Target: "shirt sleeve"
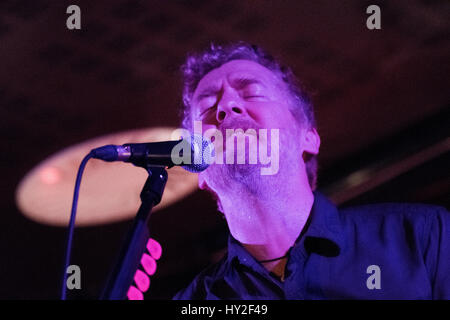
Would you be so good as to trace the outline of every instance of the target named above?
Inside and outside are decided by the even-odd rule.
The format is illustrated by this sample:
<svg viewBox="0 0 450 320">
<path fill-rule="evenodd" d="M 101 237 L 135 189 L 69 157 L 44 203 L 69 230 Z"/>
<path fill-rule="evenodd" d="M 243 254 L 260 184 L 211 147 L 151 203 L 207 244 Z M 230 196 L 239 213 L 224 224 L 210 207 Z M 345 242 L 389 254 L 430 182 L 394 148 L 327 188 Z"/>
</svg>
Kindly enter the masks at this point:
<svg viewBox="0 0 450 320">
<path fill-rule="evenodd" d="M 425 253 L 425 263 L 429 271 L 432 288 L 433 299 L 442 300 L 440 299 L 450 300 L 450 212 L 443 208 L 439 207 L 435 207 L 437 210 L 429 215 L 430 219 L 428 221 L 428 231 L 427 239 L 425 239 L 426 246 Z"/>
<path fill-rule="evenodd" d="M 194 291 L 191 283 L 191 285 L 177 292 L 172 299 L 173 300 L 195 300 L 194 296 L 193 298 L 193 293 Z"/>
<path fill-rule="evenodd" d="M 176 293 L 172 299 L 173 300 L 204 300 L 205 298 L 205 292 L 204 287 L 202 284 L 202 280 L 199 274 L 189 285 Z"/>
</svg>

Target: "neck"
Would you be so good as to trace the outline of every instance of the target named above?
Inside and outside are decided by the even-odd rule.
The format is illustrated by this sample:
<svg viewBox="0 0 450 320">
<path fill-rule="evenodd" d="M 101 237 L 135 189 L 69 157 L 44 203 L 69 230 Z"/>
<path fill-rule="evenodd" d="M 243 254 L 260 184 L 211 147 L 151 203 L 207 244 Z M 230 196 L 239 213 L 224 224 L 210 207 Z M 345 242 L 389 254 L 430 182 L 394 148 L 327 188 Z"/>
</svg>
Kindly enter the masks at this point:
<svg viewBox="0 0 450 320">
<path fill-rule="evenodd" d="M 232 186 L 233 193 L 219 196 L 231 234 L 259 261 L 272 259 L 284 256 L 297 239 L 307 220 L 314 201 L 314 196 L 307 181 L 290 181 L 276 186 L 269 183 L 265 184 L 267 187 L 265 191 L 258 194 L 251 193 L 245 186 Z"/>
</svg>

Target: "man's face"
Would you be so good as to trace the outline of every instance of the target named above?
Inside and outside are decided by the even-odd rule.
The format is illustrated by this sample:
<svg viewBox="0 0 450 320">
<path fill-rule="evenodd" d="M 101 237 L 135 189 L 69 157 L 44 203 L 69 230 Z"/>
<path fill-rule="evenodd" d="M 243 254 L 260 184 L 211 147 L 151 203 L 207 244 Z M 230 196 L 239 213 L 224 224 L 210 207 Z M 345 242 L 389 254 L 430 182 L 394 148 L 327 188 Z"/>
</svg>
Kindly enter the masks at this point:
<svg viewBox="0 0 450 320">
<path fill-rule="evenodd" d="M 302 160 L 301 140 L 302 128 L 289 109 L 292 99 L 284 83 L 271 71 L 258 63 L 247 60 L 233 60 L 211 71 L 202 78 L 193 95 L 191 106 L 191 113 L 194 121 L 201 121 L 203 133 L 208 129 L 219 130 L 225 138 L 227 129 L 241 129 L 245 131 L 250 128 L 255 129 L 258 137 L 259 129 L 267 129 L 267 136 L 270 137 L 271 130 L 275 129 L 279 131 L 279 151 L 280 170 L 283 164 L 294 166 Z M 259 170 L 259 166 L 251 165 L 224 165 L 214 164 L 199 175 L 199 181 L 200 187 L 205 187 L 204 182 L 212 189 L 220 189 L 220 185 L 226 186 L 228 179 L 245 179 L 249 185 L 257 184 L 256 174 Z M 224 153 L 226 153 L 226 143 L 224 143 Z"/>
<path fill-rule="evenodd" d="M 274 73 L 258 63 L 247 60 L 233 60 L 211 71 L 202 78 L 193 95 L 192 111 L 193 119 L 202 121 L 204 131 L 212 128 L 220 130 L 231 128 L 240 128 L 246 129 L 250 127 L 255 128 L 275 129 L 291 128 L 298 124 L 289 109 L 290 97 L 285 87 Z M 238 127 L 240 123 L 249 125 L 248 126 Z"/>
</svg>

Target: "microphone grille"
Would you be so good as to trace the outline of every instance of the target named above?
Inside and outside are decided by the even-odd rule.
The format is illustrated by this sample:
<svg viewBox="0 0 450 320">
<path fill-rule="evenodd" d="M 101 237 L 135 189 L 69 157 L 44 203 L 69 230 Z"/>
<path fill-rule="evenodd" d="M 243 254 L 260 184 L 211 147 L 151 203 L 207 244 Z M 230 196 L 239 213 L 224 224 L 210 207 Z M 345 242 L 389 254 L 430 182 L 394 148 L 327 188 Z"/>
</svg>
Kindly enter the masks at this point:
<svg viewBox="0 0 450 320">
<path fill-rule="evenodd" d="M 198 134 L 194 134 L 187 138 L 191 146 L 191 164 L 181 166 L 186 170 L 193 173 L 198 173 L 207 169 L 212 162 L 214 157 L 214 145 L 209 140 Z"/>
</svg>

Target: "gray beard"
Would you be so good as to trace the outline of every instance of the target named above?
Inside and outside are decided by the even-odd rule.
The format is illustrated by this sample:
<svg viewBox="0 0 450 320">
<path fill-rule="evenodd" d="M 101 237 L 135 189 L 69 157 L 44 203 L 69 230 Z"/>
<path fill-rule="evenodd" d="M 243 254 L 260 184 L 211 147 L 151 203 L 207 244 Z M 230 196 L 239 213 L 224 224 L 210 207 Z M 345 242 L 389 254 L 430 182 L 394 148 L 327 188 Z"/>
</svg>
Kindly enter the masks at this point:
<svg viewBox="0 0 450 320">
<path fill-rule="evenodd" d="M 260 165 L 252 164 L 213 164 L 208 170 L 207 174 L 209 178 L 208 181 L 212 188 L 218 191 L 226 190 L 230 190 L 238 191 L 235 189 L 242 189 L 257 194 L 261 192 L 260 183 L 261 185 Z"/>
<path fill-rule="evenodd" d="M 213 164 L 207 169 L 206 173 L 208 177 L 207 181 L 211 188 L 217 191 L 219 197 L 222 192 L 230 193 L 239 192 L 246 192 L 262 198 L 267 197 L 268 193 L 272 193 L 282 188 L 286 188 L 286 184 L 292 174 L 296 174 L 301 157 L 300 152 L 296 143 L 296 137 L 291 135 L 287 136 L 280 132 L 280 141 L 279 170 L 276 175 L 261 175 L 261 168 L 265 167 L 268 165 L 256 164 L 248 164 L 248 157 L 245 164 L 226 164 L 224 159 L 224 164 Z M 252 127 L 258 130 L 259 128 L 253 126 L 245 120 L 235 124 L 235 127 L 247 128 Z M 223 132 L 224 137 L 226 132 Z"/>
<path fill-rule="evenodd" d="M 256 197 L 261 198 L 267 197 L 267 194 L 282 188 L 286 187 L 286 183 L 289 179 L 289 175 L 294 175 L 298 168 L 296 162 L 300 161 L 300 155 L 296 158 L 291 154 L 280 154 L 279 172 L 275 175 L 261 175 L 261 169 L 267 165 L 255 164 L 214 164 L 207 170 L 208 182 L 212 188 L 216 190 L 220 193 L 224 191 L 227 192 L 244 192 L 252 194 Z"/>
<path fill-rule="evenodd" d="M 209 175 L 212 178 L 218 183 L 217 187 L 221 190 L 226 190 L 237 185 L 242 187 L 251 192 L 257 192 L 261 183 L 261 169 L 262 165 L 258 163 L 254 164 L 249 164 L 249 154 L 250 152 L 248 144 L 249 141 L 246 137 L 245 142 L 245 150 L 237 150 L 237 141 L 235 138 L 233 145 L 235 147 L 234 154 L 234 163 L 230 164 L 226 164 L 226 141 L 224 142 L 223 149 L 223 164 L 213 164 Z M 238 118 L 223 123 L 221 129 L 223 137 L 226 138 L 226 128 L 234 129 L 239 128 L 245 131 L 250 128 L 254 129 L 258 133 L 259 128 L 252 120 Z M 237 164 L 237 154 L 240 152 L 245 152 L 245 164 Z"/>
<path fill-rule="evenodd" d="M 263 191 L 261 187 L 262 183 L 261 169 L 261 165 L 251 164 L 233 164 L 231 165 L 225 165 L 224 173 L 224 177 L 229 181 L 231 180 L 235 183 L 239 184 L 251 193 L 257 195 L 261 194 Z"/>
</svg>

